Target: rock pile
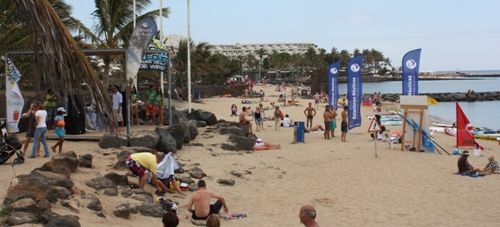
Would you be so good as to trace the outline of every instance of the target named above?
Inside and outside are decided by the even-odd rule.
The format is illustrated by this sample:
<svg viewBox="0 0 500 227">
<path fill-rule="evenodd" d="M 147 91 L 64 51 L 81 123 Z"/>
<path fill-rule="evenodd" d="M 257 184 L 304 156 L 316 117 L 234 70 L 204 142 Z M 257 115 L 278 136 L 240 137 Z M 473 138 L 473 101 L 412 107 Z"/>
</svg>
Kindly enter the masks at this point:
<svg viewBox="0 0 500 227">
<path fill-rule="evenodd" d="M 60 199 L 62 204 L 72 204 L 68 202 L 62 202 L 69 199 L 74 193 L 73 188 L 75 184 L 70 178 L 71 173 L 75 172 L 79 165 L 79 159 L 74 152 L 66 152 L 55 156 L 41 167 L 26 175 L 21 175 L 13 179 L 11 186 L 8 189 L 6 197 L 3 202 L 4 210 L 9 211 L 5 220 L 5 224 L 11 226 L 27 224 L 43 224 L 46 226 L 80 226 L 77 218 L 73 216 L 63 216 L 51 211 L 52 204 L 56 204 Z"/>
<path fill-rule="evenodd" d="M 478 92 L 470 91 L 466 93 L 461 92 L 449 93 L 421 93 L 421 95 L 426 95 L 431 97 L 435 99 L 440 102 L 466 101 L 470 102 L 477 101 L 489 101 L 500 100 L 500 92 Z M 393 102 L 398 102 L 400 94 L 383 94 L 382 97 L 383 100 Z"/>
</svg>

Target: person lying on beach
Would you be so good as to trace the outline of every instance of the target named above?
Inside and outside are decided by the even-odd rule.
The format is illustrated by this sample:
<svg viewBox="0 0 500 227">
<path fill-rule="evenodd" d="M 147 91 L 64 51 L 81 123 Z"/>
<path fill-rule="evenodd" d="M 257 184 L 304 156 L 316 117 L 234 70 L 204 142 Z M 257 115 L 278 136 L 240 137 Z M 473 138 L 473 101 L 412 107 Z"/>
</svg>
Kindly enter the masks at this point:
<svg viewBox="0 0 500 227">
<path fill-rule="evenodd" d="M 483 173 L 487 175 L 492 174 L 500 174 L 500 168 L 497 161 L 495 161 L 493 156 L 490 156 L 488 159 L 489 161 L 486 166 L 483 170 Z"/>
<path fill-rule="evenodd" d="M 187 209 L 192 215 L 192 219 L 197 220 L 206 220 L 210 214 L 218 214 L 223 207 L 224 212 L 228 214 L 228 210 L 225 199 L 224 197 L 212 192 L 208 191 L 204 180 L 199 180 L 197 184 L 199 189 L 192 194 L 190 200 L 187 205 Z M 210 204 L 211 198 L 217 199 L 214 204 Z"/>
<path fill-rule="evenodd" d="M 163 158 L 164 154 L 160 152 L 157 152 L 156 155 L 152 153 L 148 152 L 140 152 L 132 154 L 128 157 L 126 161 L 126 165 L 132 173 L 138 176 L 138 182 L 140 187 L 143 188 L 148 178 L 148 172 L 151 173 L 151 180 L 152 184 L 157 188 L 157 192 L 165 191 L 169 190 L 165 187 L 164 189 L 160 184 L 160 182 L 157 178 L 157 165 Z"/>
<path fill-rule="evenodd" d="M 306 133 L 308 133 L 318 131 L 324 131 L 323 125 L 322 127 L 320 124 L 318 124 L 311 127 L 307 128 L 304 129 Z"/>
<path fill-rule="evenodd" d="M 277 145 L 264 142 L 261 138 L 257 138 L 254 146 L 254 150 L 277 150 L 281 149 L 281 147 L 278 143 Z"/>
<path fill-rule="evenodd" d="M 482 173 L 480 169 L 478 168 L 474 168 L 470 163 L 468 160 L 469 155 L 470 155 L 468 151 L 466 150 L 464 151 L 463 151 L 460 158 L 459 158 L 457 163 L 459 172 L 460 174 L 468 176 L 476 176 Z"/>
</svg>

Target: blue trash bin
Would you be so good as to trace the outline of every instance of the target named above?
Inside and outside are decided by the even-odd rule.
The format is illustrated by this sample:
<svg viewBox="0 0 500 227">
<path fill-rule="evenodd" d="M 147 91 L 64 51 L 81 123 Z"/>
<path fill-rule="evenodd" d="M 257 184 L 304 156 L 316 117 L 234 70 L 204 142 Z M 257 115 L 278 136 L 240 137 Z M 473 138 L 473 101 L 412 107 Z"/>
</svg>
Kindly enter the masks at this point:
<svg viewBox="0 0 500 227">
<path fill-rule="evenodd" d="M 295 142 L 298 143 L 304 143 L 305 137 L 305 123 L 302 121 L 299 121 L 295 122 Z"/>
</svg>

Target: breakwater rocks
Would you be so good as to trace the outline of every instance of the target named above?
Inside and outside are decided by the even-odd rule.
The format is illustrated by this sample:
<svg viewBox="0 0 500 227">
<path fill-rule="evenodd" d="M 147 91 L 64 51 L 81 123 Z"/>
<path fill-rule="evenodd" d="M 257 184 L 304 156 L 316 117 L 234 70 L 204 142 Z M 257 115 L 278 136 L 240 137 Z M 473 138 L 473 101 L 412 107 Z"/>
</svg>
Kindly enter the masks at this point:
<svg viewBox="0 0 500 227">
<path fill-rule="evenodd" d="M 500 91 L 492 92 L 480 92 L 468 91 L 470 92 L 462 93 L 457 92 L 455 93 L 421 93 L 421 95 L 426 95 L 431 97 L 435 99 L 440 102 L 444 102 L 465 101 L 469 102 L 480 101 L 491 101 L 500 100 Z M 400 94 L 383 94 L 382 99 L 386 101 L 398 102 Z"/>
</svg>

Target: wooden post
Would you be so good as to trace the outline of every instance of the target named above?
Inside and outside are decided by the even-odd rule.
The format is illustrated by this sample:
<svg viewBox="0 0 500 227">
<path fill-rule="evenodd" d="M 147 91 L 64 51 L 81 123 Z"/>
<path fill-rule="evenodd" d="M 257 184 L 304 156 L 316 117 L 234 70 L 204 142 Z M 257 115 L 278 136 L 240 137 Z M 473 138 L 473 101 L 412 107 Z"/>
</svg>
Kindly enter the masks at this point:
<svg viewBox="0 0 500 227">
<path fill-rule="evenodd" d="M 406 130 L 406 124 L 407 124 L 405 119 L 407 119 L 407 110 L 408 109 L 404 108 L 403 119 L 402 118 L 403 126 L 401 142 L 401 149 L 399 150 L 404 151 L 405 138 Z"/>
<path fill-rule="evenodd" d="M 422 133 L 423 128 L 422 130 L 423 114 L 424 110 L 422 109 L 420 109 L 419 112 L 419 120 L 418 133 L 417 150 L 418 151 L 420 152 L 421 148 L 422 135 L 423 131 Z"/>
</svg>

